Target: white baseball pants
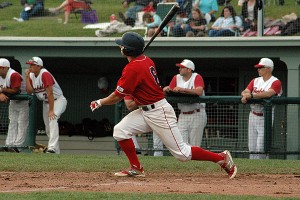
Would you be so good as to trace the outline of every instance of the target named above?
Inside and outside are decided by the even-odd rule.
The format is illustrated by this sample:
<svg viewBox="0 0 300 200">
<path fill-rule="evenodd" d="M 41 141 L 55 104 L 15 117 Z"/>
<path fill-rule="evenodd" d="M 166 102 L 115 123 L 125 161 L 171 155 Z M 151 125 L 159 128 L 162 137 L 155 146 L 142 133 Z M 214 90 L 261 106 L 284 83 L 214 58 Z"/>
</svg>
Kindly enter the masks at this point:
<svg viewBox="0 0 300 200">
<path fill-rule="evenodd" d="M 155 108 L 152 109 L 151 106 L 148 106 L 149 110 L 147 111 L 140 109 L 135 110 L 131 112 L 120 121 L 114 128 L 114 133 L 113 135 L 116 140 L 119 141 L 126 139 L 130 139 L 134 135 L 154 131 L 170 152 L 174 157 L 181 161 L 186 161 L 191 159 L 191 146 L 183 142 L 182 137 L 177 125 L 177 119 L 173 107 L 164 99 L 154 103 Z"/>
<path fill-rule="evenodd" d="M 26 138 L 29 121 L 29 101 L 12 100 L 10 101 L 9 110 L 9 124 L 7 136 L 6 138 L 5 145 L 14 146 L 22 146 L 24 143 Z"/>
<path fill-rule="evenodd" d="M 48 149 L 54 150 L 56 152 L 55 153 L 59 154 L 60 152 L 59 141 L 59 131 L 58 120 L 60 117 L 64 112 L 66 110 L 67 102 L 66 98 L 63 95 L 56 100 L 54 102 L 54 112 L 56 115 L 57 116 L 55 120 L 49 120 L 48 115 L 49 109 L 49 105 L 47 102 L 43 102 L 43 118 L 45 125 L 45 130 L 47 135 L 49 139 L 48 144 Z"/>
<path fill-rule="evenodd" d="M 180 114 L 178 120 L 178 127 L 182 135 L 183 139 L 184 142 L 189 144 L 193 146 L 201 146 L 203 134 L 204 129 L 207 123 L 207 117 L 206 112 L 204 108 L 200 108 L 200 112 L 196 112 L 192 114 Z"/>
</svg>

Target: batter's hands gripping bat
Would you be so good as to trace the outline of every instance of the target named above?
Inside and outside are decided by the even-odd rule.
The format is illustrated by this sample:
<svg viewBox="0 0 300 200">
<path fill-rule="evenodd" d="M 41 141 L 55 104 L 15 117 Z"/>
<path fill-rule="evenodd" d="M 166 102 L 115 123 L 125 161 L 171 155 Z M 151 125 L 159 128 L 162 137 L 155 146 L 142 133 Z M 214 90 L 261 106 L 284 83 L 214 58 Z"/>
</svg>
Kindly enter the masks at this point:
<svg viewBox="0 0 300 200">
<path fill-rule="evenodd" d="M 155 32 L 153 36 L 152 36 L 150 40 L 144 48 L 143 51 L 144 53 L 145 51 L 152 42 L 163 29 L 169 22 L 174 16 L 177 12 L 180 7 L 178 6 L 180 5 L 175 4 L 170 10 L 163 20 L 162 22 L 158 28 Z"/>
</svg>

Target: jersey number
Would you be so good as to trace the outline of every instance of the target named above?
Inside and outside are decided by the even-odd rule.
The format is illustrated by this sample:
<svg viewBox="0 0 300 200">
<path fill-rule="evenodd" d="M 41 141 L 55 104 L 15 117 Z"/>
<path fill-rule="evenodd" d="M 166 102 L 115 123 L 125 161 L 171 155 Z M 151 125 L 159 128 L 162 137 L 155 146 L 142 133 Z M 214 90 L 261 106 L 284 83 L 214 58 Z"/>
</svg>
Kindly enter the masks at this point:
<svg viewBox="0 0 300 200">
<path fill-rule="evenodd" d="M 150 72 L 152 75 L 156 83 L 156 84 L 160 86 L 160 84 L 157 73 L 154 67 L 152 65 L 150 68 Z"/>
<path fill-rule="evenodd" d="M 48 99 L 47 93 L 43 93 L 44 98 L 47 99 Z"/>
</svg>

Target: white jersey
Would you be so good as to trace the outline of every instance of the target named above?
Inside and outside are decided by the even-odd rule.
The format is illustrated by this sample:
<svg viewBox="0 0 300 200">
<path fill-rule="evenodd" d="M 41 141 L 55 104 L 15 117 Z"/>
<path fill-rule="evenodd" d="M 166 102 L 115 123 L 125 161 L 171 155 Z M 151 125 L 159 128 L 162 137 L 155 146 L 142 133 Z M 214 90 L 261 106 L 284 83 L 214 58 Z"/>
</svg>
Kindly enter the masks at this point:
<svg viewBox="0 0 300 200">
<path fill-rule="evenodd" d="M 26 89 L 25 91 L 25 86 L 26 84 L 21 75 L 17 72 L 11 68 L 9 68 L 6 75 L 6 77 L 4 80 L 0 75 L 0 87 L 5 88 L 11 88 L 12 86 L 12 82 L 11 78 L 13 74 L 18 74 L 19 77 L 20 75 L 20 79 L 16 80 L 17 81 L 21 81 L 21 87 L 20 89 L 22 93 L 25 93 Z M 18 82 L 13 83 L 19 85 L 19 82 Z"/>
<path fill-rule="evenodd" d="M 271 87 L 274 82 L 278 80 L 276 77 L 272 76 L 269 80 L 265 81 L 264 82 L 263 77 L 259 77 L 254 79 L 253 85 L 253 89 L 252 93 L 260 93 L 264 91 L 268 91 Z M 263 105 L 259 104 L 251 104 L 250 106 L 252 111 L 258 113 L 263 113 L 264 109 Z M 281 96 L 282 92 L 282 87 L 280 91 L 277 95 L 277 96 Z"/>
<path fill-rule="evenodd" d="M 181 75 L 179 73 L 176 77 L 176 82 L 178 87 L 190 89 L 194 89 L 195 87 L 195 79 L 198 74 L 196 73 L 192 73 L 192 75 L 188 81 L 185 81 Z M 191 103 L 178 103 L 178 107 L 181 112 L 187 112 L 202 108 L 205 108 L 205 103 Z M 202 96 L 205 96 L 205 93 L 203 89 L 203 93 Z"/>
<path fill-rule="evenodd" d="M 63 95 L 63 93 L 59 85 L 55 79 L 50 72 L 49 73 L 46 69 L 42 68 L 38 76 L 36 78 L 34 74 L 35 73 L 30 73 L 30 78 L 32 82 L 32 86 L 36 95 L 38 99 L 44 101 L 48 101 L 48 99 L 45 84 L 49 85 L 49 82 L 51 86 L 52 84 L 53 90 L 54 99 L 58 99 L 59 97 Z"/>
</svg>

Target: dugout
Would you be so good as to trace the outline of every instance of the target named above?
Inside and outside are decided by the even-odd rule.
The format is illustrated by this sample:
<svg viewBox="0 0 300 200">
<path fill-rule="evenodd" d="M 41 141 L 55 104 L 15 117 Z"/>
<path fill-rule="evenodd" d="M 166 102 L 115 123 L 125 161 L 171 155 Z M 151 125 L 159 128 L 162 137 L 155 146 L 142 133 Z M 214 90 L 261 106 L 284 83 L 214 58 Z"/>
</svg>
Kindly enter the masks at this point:
<svg viewBox="0 0 300 200">
<path fill-rule="evenodd" d="M 265 38 L 157 38 L 147 50 L 146 54 L 154 60 L 157 66 L 160 79 L 162 86 L 168 84 L 173 75 L 178 74 L 178 68 L 174 65 L 185 58 L 193 60 L 196 66 L 196 71 L 203 76 L 207 88 L 206 95 L 239 95 L 252 78 L 257 76 L 257 72 L 253 67 L 261 57 L 269 57 L 274 61 L 275 67 L 274 74 L 283 82 L 284 96 L 291 97 L 299 97 L 299 73 L 300 37 L 268 37 Z M 83 118 L 87 117 L 100 120 L 105 117 L 114 122 L 114 106 L 105 106 L 99 111 L 92 113 L 89 108 L 90 101 L 107 95 L 98 91 L 97 82 L 100 77 L 107 77 L 109 81 L 109 93 L 113 91 L 123 66 L 127 63 L 126 59 L 121 57 L 118 47 L 114 44 L 114 38 L 1 38 L 0 45 L 5 51 L 0 51 L 0 56 L 19 63 L 24 71 L 28 66 L 24 63 L 33 56 L 38 56 L 43 59 L 45 67 L 55 76 L 68 100 L 67 110 L 62 116 L 61 120 L 65 120 L 74 123 L 79 123 Z M 294 150 L 299 150 L 300 139 L 298 134 L 288 135 L 288 143 Z"/>
</svg>

